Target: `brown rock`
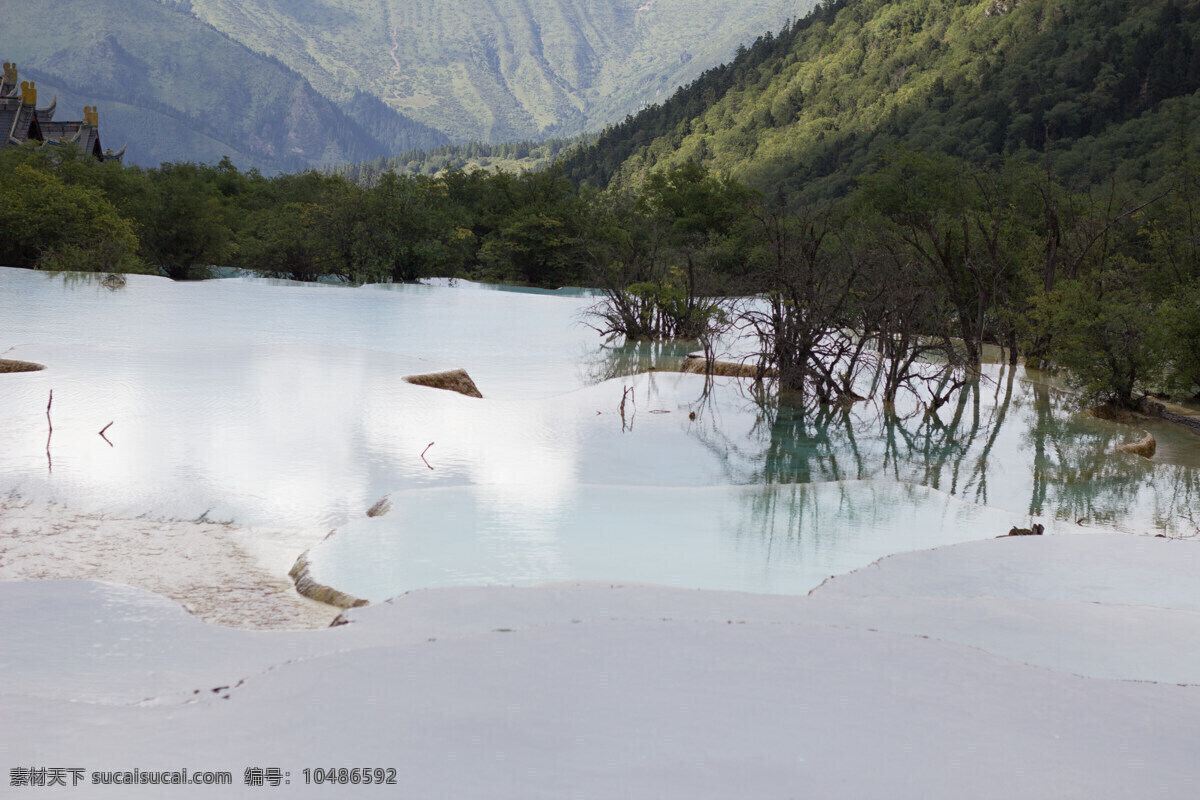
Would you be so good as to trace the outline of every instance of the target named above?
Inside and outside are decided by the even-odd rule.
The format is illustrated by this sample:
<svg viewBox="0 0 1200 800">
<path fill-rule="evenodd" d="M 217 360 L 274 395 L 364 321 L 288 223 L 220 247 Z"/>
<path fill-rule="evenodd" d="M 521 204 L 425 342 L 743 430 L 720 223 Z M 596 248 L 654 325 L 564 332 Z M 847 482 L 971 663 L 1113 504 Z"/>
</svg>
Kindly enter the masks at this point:
<svg viewBox="0 0 1200 800">
<path fill-rule="evenodd" d="M 385 496 L 379 500 L 366 512 L 368 517 L 376 517 L 385 515 L 391 510 L 392 504 L 389 497 Z"/>
<path fill-rule="evenodd" d="M 716 376 L 725 376 L 757 379 L 761 377 L 773 378 L 777 376 L 777 371 L 773 369 L 765 369 L 760 377 L 759 368 L 756 363 L 740 362 L 733 362 L 716 360 L 708 362 L 702 357 L 689 356 L 685 360 L 681 369 L 682 373 L 695 374 L 706 374 L 706 367 L 711 363 L 711 373 Z"/>
<path fill-rule="evenodd" d="M 1148 459 L 1153 457 L 1156 451 L 1156 441 L 1152 434 L 1146 433 L 1144 438 L 1134 443 L 1118 445 L 1116 449 L 1126 452 L 1141 456 Z"/>
<path fill-rule="evenodd" d="M 464 395 L 481 399 L 483 396 L 466 371 L 462 369 L 457 369 L 440 372 L 404 376 L 403 380 L 412 384 L 457 392 Z"/>
<path fill-rule="evenodd" d="M 44 369 L 43 365 L 32 362 L 6 359 L 0 359 L 0 373 L 9 373 L 33 371 L 38 371 Z"/>
<path fill-rule="evenodd" d="M 289 573 L 295 583 L 295 587 L 298 593 L 308 598 L 340 608 L 351 608 L 365 606 L 369 604 L 366 600 L 349 595 L 326 585 L 319 583 L 312 578 L 309 567 L 308 552 L 304 551 L 298 558 Z"/>
</svg>

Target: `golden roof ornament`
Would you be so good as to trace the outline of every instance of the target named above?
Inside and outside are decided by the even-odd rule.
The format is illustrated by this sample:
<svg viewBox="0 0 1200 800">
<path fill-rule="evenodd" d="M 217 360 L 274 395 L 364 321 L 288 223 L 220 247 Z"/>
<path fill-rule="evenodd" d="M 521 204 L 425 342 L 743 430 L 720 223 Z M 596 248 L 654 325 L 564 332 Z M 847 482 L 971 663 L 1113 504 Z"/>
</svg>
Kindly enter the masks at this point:
<svg viewBox="0 0 1200 800">
<path fill-rule="evenodd" d="M 96 106 L 84 106 L 84 125 L 92 127 L 98 127 L 98 111 Z"/>
<path fill-rule="evenodd" d="M 15 86 L 18 82 L 18 72 L 16 62 L 4 62 L 3 69 L 4 81 Z"/>
<path fill-rule="evenodd" d="M 20 84 L 23 104 L 29 106 L 36 106 L 37 96 L 36 84 L 32 81 L 24 81 Z"/>
</svg>

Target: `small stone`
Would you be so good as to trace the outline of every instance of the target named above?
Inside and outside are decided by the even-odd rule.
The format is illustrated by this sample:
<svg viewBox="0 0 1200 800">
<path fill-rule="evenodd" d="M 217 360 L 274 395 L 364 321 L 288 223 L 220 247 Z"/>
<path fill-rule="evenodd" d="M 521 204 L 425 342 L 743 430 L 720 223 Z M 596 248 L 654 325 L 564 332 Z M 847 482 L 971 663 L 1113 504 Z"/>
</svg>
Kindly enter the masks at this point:
<svg viewBox="0 0 1200 800">
<path fill-rule="evenodd" d="M 1156 451 L 1156 440 L 1152 434 L 1147 433 L 1145 437 L 1137 442 L 1128 444 L 1118 445 L 1117 449 L 1122 451 L 1131 453 L 1148 459 L 1153 457 Z"/>
<path fill-rule="evenodd" d="M 368 517 L 378 517 L 387 514 L 392 508 L 392 503 L 386 495 L 380 499 L 366 512 Z"/>
<path fill-rule="evenodd" d="M 440 372 L 405 376 L 403 380 L 411 384 L 457 392 L 464 395 L 481 399 L 483 396 L 466 371 L 462 369 L 457 369 Z"/>
</svg>

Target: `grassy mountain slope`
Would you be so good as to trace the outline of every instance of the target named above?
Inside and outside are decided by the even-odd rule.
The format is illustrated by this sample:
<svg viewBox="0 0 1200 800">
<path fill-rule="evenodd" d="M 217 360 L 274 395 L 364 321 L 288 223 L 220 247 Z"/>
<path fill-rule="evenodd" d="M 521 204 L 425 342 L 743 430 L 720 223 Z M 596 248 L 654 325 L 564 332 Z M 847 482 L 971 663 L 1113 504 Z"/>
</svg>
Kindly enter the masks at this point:
<svg viewBox="0 0 1200 800">
<path fill-rule="evenodd" d="M 17 61 L 25 75 L 40 80 L 44 90 L 58 89 L 100 107 L 105 146 L 129 143 L 128 159 L 133 163 L 156 164 L 160 160 L 206 159 L 219 150 L 244 167 L 254 166 L 267 171 L 289 171 L 316 165 L 374 158 L 394 152 L 398 140 L 410 147 L 436 145 L 445 139 L 418 124 L 402 119 L 370 97 L 347 98 L 356 115 L 393 135 L 387 144 L 278 61 L 255 53 L 185 13 L 152 0 L 46 0 L 36 3 L 13 3 L 0 18 L 0 33 L 5 59 Z M 77 118 L 83 109 L 64 105 L 59 115 Z M 51 99 L 45 93 L 39 99 L 44 104 Z"/>
<path fill-rule="evenodd" d="M 321 92 L 338 101 L 359 89 L 413 118 L 449 134 L 456 141 L 498 142 L 549 136 L 568 136 L 597 127 L 668 94 L 706 69 L 728 58 L 738 45 L 811 9 L 814 0 L 489 0 L 475 4 L 455 0 L 167 0 L 255 50 L 272 55 L 308 79 Z"/>
<path fill-rule="evenodd" d="M 828 4 L 777 37 L 765 37 L 730 64 L 709 72 L 668 100 L 605 132 L 595 146 L 570 157 L 565 166 L 573 179 L 598 185 L 638 180 L 654 167 L 694 160 L 763 188 L 824 193 L 837 192 L 878 153 L 895 142 L 932 149 L 977 161 L 1020 150 L 1046 154 L 1059 171 L 1090 184 L 1120 170 L 1123 177 L 1146 180 L 1164 171 L 1170 148 L 1194 147 L 1200 131 L 1200 3 L 1196 0 L 1148 0 L 1134 4 L 1111 0 L 840 0 Z"/>
</svg>

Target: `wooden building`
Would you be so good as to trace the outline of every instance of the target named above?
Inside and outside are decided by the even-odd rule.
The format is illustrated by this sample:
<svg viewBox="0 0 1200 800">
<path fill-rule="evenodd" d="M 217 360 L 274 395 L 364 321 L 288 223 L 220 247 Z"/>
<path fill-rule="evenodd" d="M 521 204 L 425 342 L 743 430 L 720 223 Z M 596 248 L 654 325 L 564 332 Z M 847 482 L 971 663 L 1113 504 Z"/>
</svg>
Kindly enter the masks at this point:
<svg viewBox="0 0 1200 800">
<path fill-rule="evenodd" d="M 45 108 L 37 108 L 37 90 L 34 81 L 20 81 L 16 63 L 4 62 L 0 82 L 0 146 L 19 146 L 31 141 L 39 142 L 44 146 L 58 146 L 72 144 L 101 160 L 121 160 L 125 151 L 124 146 L 117 152 L 103 150 L 100 139 L 96 106 L 84 106 L 84 119 L 77 121 L 58 121 L 54 119 L 57 103 L 56 98 Z"/>
</svg>

